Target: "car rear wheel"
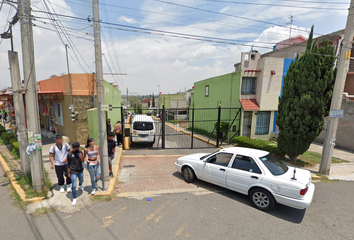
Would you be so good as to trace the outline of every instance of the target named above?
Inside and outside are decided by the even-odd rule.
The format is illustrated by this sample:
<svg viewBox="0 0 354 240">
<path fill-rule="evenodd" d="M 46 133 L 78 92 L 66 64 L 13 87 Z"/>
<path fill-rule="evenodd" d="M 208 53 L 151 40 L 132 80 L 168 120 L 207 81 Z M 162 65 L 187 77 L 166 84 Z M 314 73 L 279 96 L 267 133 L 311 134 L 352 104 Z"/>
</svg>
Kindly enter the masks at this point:
<svg viewBox="0 0 354 240">
<path fill-rule="evenodd" d="M 186 182 L 189 183 L 193 182 L 195 178 L 195 175 L 193 171 L 190 167 L 184 167 L 183 172 L 183 177 Z"/>
<path fill-rule="evenodd" d="M 266 190 L 261 188 L 252 189 L 249 195 L 250 200 L 255 207 L 263 211 L 268 211 L 274 207 L 275 202 L 274 198 L 271 193 L 270 193 Z"/>
</svg>

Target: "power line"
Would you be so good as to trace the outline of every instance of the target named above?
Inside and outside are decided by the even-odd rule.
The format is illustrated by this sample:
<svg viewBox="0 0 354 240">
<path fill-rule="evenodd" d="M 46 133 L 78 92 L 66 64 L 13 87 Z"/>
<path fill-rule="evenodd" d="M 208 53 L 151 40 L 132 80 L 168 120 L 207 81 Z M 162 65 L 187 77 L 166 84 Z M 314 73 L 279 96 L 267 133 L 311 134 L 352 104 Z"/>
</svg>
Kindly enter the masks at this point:
<svg viewBox="0 0 354 240">
<path fill-rule="evenodd" d="M 239 42 L 252 42 L 250 41 L 241 40 L 229 39 L 221 38 L 211 37 L 196 35 L 180 33 L 172 32 L 170 31 L 158 30 L 147 28 L 143 28 L 132 26 L 121 24 L 113 23 L 102 21 L 101 20 L 101 24 L 113 25 L 114 26 L 129 28 L 140 30 L 147 31 L 162 33 L 178 35 L 189 37 L 193 37 L 209 39 L 216 40 L 226 41 Z M 88 20 L 83 18 L 71 16 L 60 14 L 55 14 L 58 16 L 63 17 L 73 18 L 73 19 L 86 21 Z M 257 43 L 267 44 L 271 44 L 273 45 L 277 43 L 269 42 L 258 42 Z M 252 45 L 240 44 L 234 44 L 237 45 L 251 46 Z M 90 18 L 89 21 L 92 21 Z M 123 30 L 125 29 L 121 29 L 119 30 Z M 42 18 L 44 17 L 39 17 Z M 104 27 L 106 26 L 101 26 Z"/>
<path fill-rule="evenodd" d="M 326 10 L 349 10 L 346 8 L 326 8 L 320 7 L 302 6 L 293 6 L 285 5 L 273 4 L 265 3 L 247 2 L 239 2 L 224 0 L 202 0 L 205 1 L 217 3 L 223 3 L 242 4 L 246 5 L 265 6 L 272 6 L 288 8 L 298 8 L 307 9 Z"/>
<path fill-rule="evenodd" d="M 225 13 L 219 12 L 214 11 L 200 8 L 196 7 L 189 6 L 181 4 L 169 2 L 161 0 L 151 0 L 154 1 L 164 3 L 181 7 L 192 9 L 205 12 L 232 17 L 241 19 L 251 21 L 273 25 L 285 28 L 289 28 L 287 26 L 283 26 L 283 25 L 266 21 L 239 16 Z M 293 29 L 300 31 L 302 31 L 307 33 L 308 31 L 300 29 L 294 28 Z M 317 33 L 313 33 L 317 35 L 323 35 L 318 33 Z"/>
<path fill-rule="evenodd" d="M 326 4 L 344 4 L 348 5 L 351 3 L 347 2 L 341 2 L 329 1 L 331 2 L 327 1 L 328 2 L 324 1 L 309 1 L 293 0 L 278 0 L 280 1 L 289 2 L 293 2 L 308 3 Z"/>
</svg>

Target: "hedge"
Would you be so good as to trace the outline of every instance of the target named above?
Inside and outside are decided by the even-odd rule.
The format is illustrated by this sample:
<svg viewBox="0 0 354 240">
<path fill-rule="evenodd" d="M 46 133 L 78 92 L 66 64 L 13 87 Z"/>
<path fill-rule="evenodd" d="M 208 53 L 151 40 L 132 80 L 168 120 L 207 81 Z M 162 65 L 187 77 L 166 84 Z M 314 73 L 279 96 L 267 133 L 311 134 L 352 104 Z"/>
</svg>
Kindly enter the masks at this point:
<svg viewBox="0 0 354 240">
<path fill-rule="evenodd" d="M 0 133 L 6 131 L 5 127 L 2 125 L 0 125 Z"/>
<path fill-rule="evenodd" d="M 16 140 L 16 142 L 13 142 L 12 145 L 15 149 L 19 150 L 19 144 Z"/>
<path fill-rule="evenodd" d="M 0 136 L 3 143 L 3 144 L 8 145 L 6 144 L 10 144 L 10 142 L 12 139 L 16 139 L 16 137 L 11 133 L 6 132 L 2 132 Z"/>
<path fill-rule="evenodd" d="M 270 145 L 264 141 L 258 140 L 254 140 L 244 136 L 240 136 L 233 139 L 233 142 L 237 143 L 237 146 L 241 147 L 245 147 L 263 150 L 267 151 L 276 156 L 280 158 L 284 158 L 285 154 L 285 153 L 280 150 L 277 146 Z"/>
<path fill-rule="evenodd" d="M 15 142 L 17 142 L 17 139 L 15 138 L 11 138 L 9 142 L 11 145 Z"/>
</svg>

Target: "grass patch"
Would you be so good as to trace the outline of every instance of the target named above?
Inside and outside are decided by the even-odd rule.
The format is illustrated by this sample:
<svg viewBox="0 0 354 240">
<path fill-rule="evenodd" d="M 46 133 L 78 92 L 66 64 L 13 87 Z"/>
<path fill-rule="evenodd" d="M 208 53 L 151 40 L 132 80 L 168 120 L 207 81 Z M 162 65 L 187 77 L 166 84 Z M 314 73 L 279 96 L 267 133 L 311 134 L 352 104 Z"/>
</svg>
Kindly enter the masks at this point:
<svg viewBox="0 0 354 240">
<path fill-rule="evenodd" d="M 333 182 L 337 182 L 340 180 L 334 179 L 332 180 L 330 179 L 326 176 L 322 175 L 318 173 L 315 175 L 318 177 L 312 177 L 312 180 L 320 180 L 320 182 L 328 183 Z"/>
<path fill-rule="evenodd" d="M 49 179 L 49 175 L 45 170 L 45 187 L 43 190 L 37 191 L 34 189 L 33 189 L 31 176 L 27 176 L 15 175 L 17 182 L 25 192 L 27 197 L 27 198 L 42 197 L 46 198 L 48 193 L 52 188 L 53 186 Z"/>
<path fill-rule="evenodd" d="M 5 156 L 1 151 L 0 154 L 5 161 L 6 163 L 10 163 L 9 158 L 8 160 L 7 156 Z"/>
<path fill-rule="evenodd" d="M 56 208 L 38 208 L 40 209 L 36 209 L 35 212 L 34 212 L 30 214 L 32 217 L 36 217 L 46 214 L 50 214 L 52 212 L 56 211 Z"/>
<path fill-rule="evenodd" d="M 91 195 L 90 197 L 92 201 L 100 201 L 107 202 L 112 201 L 116 199 L 116 195 L 114 194 L 110 194 L 112 195 L 104 196 L 93 196 Z"/>
<path fill-rule="evenodd" d="M 17 193 L 16 191 L 12 191 L 10 194 L 10 195 L 13 199 L 13 203 L 16 207 L 17 206 L 23 210 L 25 210 L 30 203 L 31 202 L 24 202 L 21 198 Z M 10 183 L 7 187 L 8 190 L 13 190 L 13 188 L 11 184 Z"/>
<path fill-rule="evenodd" d="M 298 158 L 296 161 L 296 162 L 289 159 L 285 159 L 284 161 L 288 162 L 296 166 L 304 167 L 309 166 L 313 166 L 321 163 L 321 156 L 323 156 L 319 153 L 314 152 L 310 151 L 308 151 L 303 154 L 298 156 Z M 351 162 L 346 160 L 345 160 L 333 157 L 332 158 L 332 162 L 333 164 L 340 163 L 346 163 Z"/>
<path fill-rule="evenodd" d="M 10 152 L 11 155 L 17 160 L 21 159 L 20 158 L 19 152 L 13 147 L 11 147 Z"/>
</svg>

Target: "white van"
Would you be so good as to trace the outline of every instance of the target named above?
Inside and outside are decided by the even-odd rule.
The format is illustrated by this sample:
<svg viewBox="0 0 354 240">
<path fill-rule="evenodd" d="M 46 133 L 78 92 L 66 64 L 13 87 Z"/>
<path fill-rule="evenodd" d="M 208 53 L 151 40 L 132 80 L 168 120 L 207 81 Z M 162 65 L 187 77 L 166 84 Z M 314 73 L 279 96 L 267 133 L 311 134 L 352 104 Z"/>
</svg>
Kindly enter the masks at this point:
<svg viewBox="0 0 354 240">
<path fill-rule="evenodd" d="M 155 141 L 155 125 L 153 120 L 152 117 L 145 115 L 135 115 L 131 123 L 131 143 L 148 143 L 151 145 L 153 145 Z"/>
</svg>

